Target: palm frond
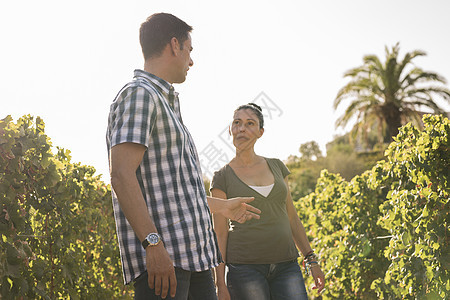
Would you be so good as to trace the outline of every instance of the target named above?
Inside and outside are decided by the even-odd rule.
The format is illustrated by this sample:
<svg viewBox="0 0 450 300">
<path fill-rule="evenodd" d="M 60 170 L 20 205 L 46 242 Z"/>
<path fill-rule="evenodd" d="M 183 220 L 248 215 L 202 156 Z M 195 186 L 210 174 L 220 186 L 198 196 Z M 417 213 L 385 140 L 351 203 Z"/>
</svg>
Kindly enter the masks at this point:
<svg viewBox="0 0 450 300">
<path fill-rule="evenodd" d="M 397 75 L 396 73 L 397 78 L 400 78 L 402 72 L 404 71 L 405 67 L 411 63 L 413 59 L 419 56 L 426 56 L 426 52 L 425 52 L 421 50 L 414 50 L 416 51 L 408 52 L 406 53 L 402 61 L 398 66 L 397 71 L 396 69 Z"/>
<path fill-rule="evenodd" d="M 383 93 L 384 95 L 383 87 L 380 87 L 378 83 L 376 82 L 376 78 L 359 78 L 350 82 L 338 91 L 338 93 L 334 101 L 333 107 L 336 109 L 344 99 L 347 99 L 351 97 L 359 97 L 376 96 L 379 100 L 383 99 Z"/>
<path fill-rule="evenodd" d="M 435 94 L 440 97 L 449 102 L 450 102 L 450 90 L 444 87 L 435 86 L 431 86 L 429 87 L 417 88 L 413 88 L 405 90 L 405 91 L 410 97 L 415 94 Z"/>
<path fill-rule="evenodd" d="M 450 103 L 450 90 L 444 86 L 446 82 L 445 78 L 434 72 L 425 71 L 413 65 L 413 60 L 417 57 L 427 55 L 423 50 L 416 50 L 406 53 L 403 58 L 399 60 L 400 43 L 396 43 L 392 48 L 385 47 L 385 59 L 383 63 L 376 55 L 364 55 L 363 64 L 344 73 L 344 77 L 348 77 L 352 80 L 339 90 L 333 104 L 335 109 L 346 100 L 350 100 L 343 115 L 336 122 L 336 126 L 345 126 L 351 119 L 356 118 L 355 124 L 352 131 L 357 129 L 360 133 L 364 130 L 372 129 L 377 125 L 379 134 L 388 130 L 390 135 L 396 134 L 396 126 L 407 120 L 419 121 L 420 117 L 420 108 L 427 107 L 438 113 L 443 111 L 435 101 L 437 95 Z"/>
<path fill-rule="evenodd" d="M 446 112 L 440 107 L 432 100 L 431 96 L 427 95 L 430 97 L 428 98 L 416 98 L 416 99 L 412 101 L 408 101 L 408 105 L 405 105 L 404 109 L 405 108 L 414 107 L 418 107 L 418 108 L 422 107 L 426 107 L 431 109 L 437 114 L 442 114 Z"/>
</svg>

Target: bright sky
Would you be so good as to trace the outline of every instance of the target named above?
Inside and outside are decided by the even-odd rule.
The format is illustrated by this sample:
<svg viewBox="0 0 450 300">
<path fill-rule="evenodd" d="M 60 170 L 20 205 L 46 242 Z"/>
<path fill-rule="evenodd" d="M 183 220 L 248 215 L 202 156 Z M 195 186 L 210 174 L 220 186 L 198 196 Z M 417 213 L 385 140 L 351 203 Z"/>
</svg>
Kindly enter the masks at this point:
<svg viewBox="0 0 450 300">
<path fill-rule="evenodd" d="M 67 1 L 25 0 L 21 1 L 2 1 L 0 5 L 0 80 L 1 84 L 0 119 L 11 114 L 15 120 L 25 114 L 42 117 L 46 124 L 46 131 L 54 145 L 71 150 L 73 161 L 94 166 L 105 181 L 109 183 L 105 135 L 109 106 L 119 89 L 132 78 L 133 70 L 144 66 L 138 38 L 139 25 L 150 15 L 156 12 L 170 12 L 194 27 L 192 35 L 194 66 L 190 69 L 186 82 L 175 86 L 180 95 L 183 118 L 195 139 L 207 176 L 224 163 L 220 160 L 234 156 L 229 144 L 223 142 L 223 133 L 230 121 L 234 110 L 238 105 L 253 101 L 262 105 L 266 110 L 265 135 L 257 142 L 256 151 L 261 155 L 285 159 L 290 155 L 298 155 L 299 145 L 312 140 L 317 141 L 323 150 L 338 132 L 333 123 L 343 111 L 333 112 L 332 104 L 337 92 L 347 81 L 342 76 L 346 70 L 361 65 L 363 55 L 374 54 L 384 58 L 384 47 L 400 42 L 401 56 L 407 51 L 419 49 L 427 52 L 427 56 L 415 59 L 415 63 L 423 69 L 436 72 L 450 80 L 450 39 L 447 34 L 450 27 L 450 2 L 445 0 L 389 0 L 367 1 L 360 0 L 286 1 L 133 1 L 89 0 Z"/>
</svg>

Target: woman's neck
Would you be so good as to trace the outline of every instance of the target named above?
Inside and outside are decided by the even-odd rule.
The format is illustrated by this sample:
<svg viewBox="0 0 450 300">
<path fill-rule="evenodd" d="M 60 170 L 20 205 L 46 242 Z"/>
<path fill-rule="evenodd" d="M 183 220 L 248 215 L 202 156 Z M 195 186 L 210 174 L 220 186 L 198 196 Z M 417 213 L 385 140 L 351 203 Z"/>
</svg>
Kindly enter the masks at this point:
<svg viewBox="0 0 450 300">
<path fill-rule="evenodd" d="M 253 149 L 245 151 L 236 151 L 236 155 L 234 159 L 233 160 L 236 164 L 242 167 L 252 166 L 253 165 L 257 163 L 259 159 L 259 156 L 255 153 Z"/>
</svg>

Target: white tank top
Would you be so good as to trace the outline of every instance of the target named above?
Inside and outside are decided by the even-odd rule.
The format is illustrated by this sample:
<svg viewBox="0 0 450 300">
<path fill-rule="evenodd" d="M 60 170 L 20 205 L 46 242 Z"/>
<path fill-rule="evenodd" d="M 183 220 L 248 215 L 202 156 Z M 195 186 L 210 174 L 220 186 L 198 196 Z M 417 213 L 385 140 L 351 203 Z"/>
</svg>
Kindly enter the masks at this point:
<svg viewBox="0 0 450 300">
<path fill-rule="evenodd" d="M 273 184 L 266 186 L 248 186 L 250 187 L 265 197 L 267 197 L 270 193 L 274 185 L 274 182 Z"/>
</svg>

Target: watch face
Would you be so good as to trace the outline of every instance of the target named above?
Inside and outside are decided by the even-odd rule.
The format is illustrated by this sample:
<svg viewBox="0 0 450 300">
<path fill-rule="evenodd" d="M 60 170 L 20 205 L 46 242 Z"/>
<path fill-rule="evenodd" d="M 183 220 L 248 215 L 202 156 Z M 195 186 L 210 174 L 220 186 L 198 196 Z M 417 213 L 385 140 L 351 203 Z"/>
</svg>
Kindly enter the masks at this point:
<svg viewBox="0 0 450 300">
<path fill-rule="evenodd" d="M 147 238 L 150 244 L 153 245 L 157 244 L 160 240 L 159 236 L 156 234 L 150 234 Z"/>
</svg>

